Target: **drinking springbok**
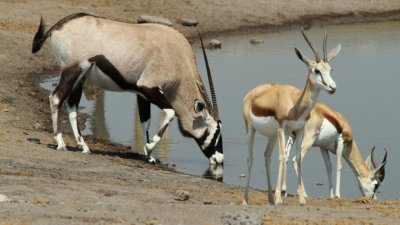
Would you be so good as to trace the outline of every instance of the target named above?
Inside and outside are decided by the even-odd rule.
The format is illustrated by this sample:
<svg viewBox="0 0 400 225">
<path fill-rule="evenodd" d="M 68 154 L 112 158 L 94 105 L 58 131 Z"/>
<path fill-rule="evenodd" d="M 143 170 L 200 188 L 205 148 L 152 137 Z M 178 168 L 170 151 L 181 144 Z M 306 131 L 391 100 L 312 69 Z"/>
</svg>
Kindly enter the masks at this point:
<svg viewBox="0 0 400 225">
<path fill-rule="evenodd" d="M 333 198 L 335 197 L 340 198 L 340 176 L 342 165 L 342 155 L 351 168 L 357 179 L 361 193 L 366 197 L 376 199 L 376 193 L 380 183 L 384 180 L 385 174 L 385 169 L 387 154 L 386 150 L 382 163 L 378 166 L 375 160 L 374 153 L 374 147 L 371 152 L 365 163 L 362 157 L 361 153 L 353 137 L 351 128 L 345 116 L 340 113 L 335 111 L 322 103 L 318 102 L 311 112 L 311 116 L 305 125 L 304 132 L 303 142 L 301 150 L 301 161 L 312 146 L 319 147 L 324 160 L 328 176 L 330 197 Z M 332 166 L 330 161 L 329 152 L 335 153 L 337 157 L 336 178 L 336 189 L 334 196 L 332 181 Z M 286 165 L 289 156 L 291 147 L 296 139 L 296 135 L 291 135 L 286 146 Z M 283 179 L 283 189 L 286 190 L 286 172 Z M 295 169 L 297 174 L 297 169 L 296 156 L 293 159 Z"/>
<path fill-rule="evenodd" d="M 326 51 L 327 32 L 325 32 L 323 47 L 324 58 L 321 60 L 317 51 L 313 48 L 312 44 L 305 34 L 303 29 L 301 29 L 302 34 L 308 44 L 314 53 L 316 60 L 312 60 L 303 55 L 296 47 L 295 50 L 297 57 L 307 65 L 308 69 L 308 74 L 306 83 L 302 92 L 298 96 L 298 90 L 293 86 L 269 83 L 258 86 L 249 92 L 245 97 L 243 101 L 243 115 L 247 134 L 248 152 L 248 160 L 247 158 L 248 170 L 246 188 L 244 194 L 243 204 L 247 204 L 248 200 L 248 192 L 253 156 L 254 133 L 257 131 L 268 138 L 268 143 L 264 154 L 267 177 L 268 189 L 268 199 L 271 204 L 278 204 L 282 203 L 281 192 L 282 176 L 285 163 L 285 143 L 288 135 L 295 132 L 299 140 L 302 140 L 305 125 L 310 116 L 310 112 L 316 103 L 321 90 L 324 90 L 332 94 L 336 91 L 336 85 L 330 74 L 331 68 L 328 63 L 339 53 L 341 45 L 336 46 L 329 54 Z M 277 180 L 277 185 L 275 191 L 275 202 L 272 195 L 272 186 L 270 174 L 271 155 L 278 136 L 279 138 L 279 170 Z M 305 204 L 306 202 L 301 184 L 301 176 L 299 176 L 298 183 L 298 190 L 300 203 Z M 301 174 L 300 159 L 298 162 L 299 174 Z M 299 155 L 301 141 L 299 141 L 297 146 Z"/>
<path fill-rule="evenodd" d="M 58 113 L 65 100 L 69 118 L 77 144 L 86 153 L 91 152 L 82 137 L 77 124 L 77 109 L 82 93 L 82 85 L 86 79 L 105 90 L 114 91 L 127 91 L 136 93 L 142 129 L 147 140 L 143 150 L 152 162 L 151 154 L 156 145 L 160 140 L 169 123 L 177 116 L 180 130 L 183 135 L 194 138 L 206 157 L 214 164 L 223 164 L 223 151 L 221 131 L 221 121 L 219 117 L 211 75 L 208 73 L 212 99 L 212 104 L 208 99 L 206 90 L 199 74 L 192 48 L 186 38 L 176 30 L 166 26 L 154 24 L 131 24 L 106 19 L 83 13 L 76 13 L 61 19 L 46 32 L 43 17 L 41 19 L 38 31 L 33 40 L 32 53 L 39 51 L 47 38 L 51 37 L 51 43 L 55 57 L 60 67 L 61 72 L 59 84 L 49 96 L 55 140 L 57 144 L 57 149 L 66 149 L 59 126 Z M 159 107 L 166 115 L 161 126 L 154 136 L 150 140 L 148 132 L 150 123 L 150 103 Z"/>
</svg>

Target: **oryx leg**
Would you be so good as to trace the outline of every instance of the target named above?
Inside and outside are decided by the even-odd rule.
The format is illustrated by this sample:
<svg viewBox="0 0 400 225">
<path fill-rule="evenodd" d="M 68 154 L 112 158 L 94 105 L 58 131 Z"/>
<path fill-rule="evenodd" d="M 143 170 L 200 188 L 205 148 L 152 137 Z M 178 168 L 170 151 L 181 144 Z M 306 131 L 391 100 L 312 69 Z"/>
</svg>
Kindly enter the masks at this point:
<svg viewBox="0 0 400 225">
<path fill-rule="evenodd" d="M 69 116 L 69 120 L 73 131 L 76 142 L 78 146 L 82 151 L 82 153 L 90 153 L 90 149 L 89 148 L 86 144 L 81 134 L 79 127 L 77 123 L 77 110 L 81 99 L 83 86 L 83 82 L 81 81 L 77 81 L 77 82 L 68 98 L 67 103 L 66 105 Z"/>
<path fill-rule="evenodd" d="M 148 133 L 149 126 L 150 122 L 150 102 L 146 99 L 140 96 L 138 98 L 139 113 L 145 138 L 146 138 L 144 148 L 145 155 L 149 156 L 148 157 L 150 162 L 155 162 L 155 159 L 150 156 L 155 147 L 161 139 L 170 122 L 172 121 L 175 115 L 175 110 L 173 110 L 163 96 L 162 92 L 158 89 L 150 89 L 147 95 L 158 99 L 158 101 L 151 101 L 153 102 L 157 102 L 157 104 L 160 108 L 165 114 L 164 120 L 162 122 L 155 135 L 150 139 Z"/>
<path fill-rule="evenodd" d="M 340 198 L 340 186 L 342 162 L 342 157 L 344 146 L 344 142 L 341 136 L 340 136 L 337 143 L 336 152 L 337 159 L 336 184 L 336 189 L 335 196 L 336 198 Z"/>
<path fill-rule="evenodd" d="M 247 130 L 247 138 L 246 136 L 248 147 L 248 153 L 247 164 L 248 168 L 247 173 L 246 184 L 245 193 L 244 191 L 243 205 L 247 205 L 248 201 L 248 192 L 250 181 L 251 170 L 253 161 L 253 150 L 254 138 L 255 130 L 250 124 Z"/>
<path fill-rule="evenodd" d="M 156 160 L 149 153 L 146 148 L 146 144 L 150 143 L 149 131 L 151 119 L 151 103 L 138 94 L 137 97 L 137 103 L 138 107 L 139 115 L 142 131 L 144 142 L 143 140 L 144 145 L 143 150 L 144 150 L 144 154 L 148 157 L 150 162 L 152 162 Z"/>
<path fill-rule="evenodd" d="M 149 131 L 151 119 L 151 103 L 142 97 L 143 96 L 137 95 L 137 102 L 139 114 L 140 121 L 143 135 L 144 141 L 144 143 L 149 143 Z M 147 154 L 146 149 L 143 150 L 145 150 L 145 154 Z"/>
<path fill-rule="evenodd" d="M 52 116 L 53 129 L 54 139 L 57 145 L 57 150 L 67 150 L 66 146 L 63 140 L 61 131 L 60 130 L 59 111 L 62 106 L 64 102 L 70 95 L 75 85 L 79 83 L 79 81 L 87 71 L 83 71 L 79 64 L 76 64 L 62 69 L 59 83 L 58 85 L 49 97 L 49 99 Z"/>
<path fill-rule="evenodd" d="M 290 135 L 289 135 L 286 146 L 285 147 L 285 164 L 283 172 L 282 193 L 283 192 L 285 197 L 286 195 L 287 197 L 287 182 L 286 184 L 287 178 L 287 168 L 290 155 L 290 152 L 293 145 L 296 139 L 296 135 L 293 133 Z"/>
<path fill-rule="evenodd" d="M 329 187 L 329 194 L 331 198 L 334 198 L 333 188 L 332 175 L 332 167 L 328 150 L 324 149 L 320 149 L 321 154 L 325 163 L 326 168 L 327 172 Z"/>
</svg>

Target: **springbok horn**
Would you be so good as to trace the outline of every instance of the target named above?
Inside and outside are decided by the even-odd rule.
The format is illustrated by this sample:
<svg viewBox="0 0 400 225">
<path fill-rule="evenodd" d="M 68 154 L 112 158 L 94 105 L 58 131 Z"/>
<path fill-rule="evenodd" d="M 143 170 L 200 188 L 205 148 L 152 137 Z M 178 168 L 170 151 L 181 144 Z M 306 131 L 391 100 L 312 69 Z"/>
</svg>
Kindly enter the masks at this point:
<svg viewBox="0 0 400 225">
<path fill-rule="evenodd" d="M 383 159 L 382 162 L 383 163 L 387 161 L 387 152 L 386 148 L 384 148 L 385 154 Z"/>
<path fill-rule="evenodd" d="M 327 31 L 325 28 L 325 32 L 323 44 L 323 50 L 324 58 L 324 62 L 327 62 L 327 52 L 326 48 L 327 42 Z"/>
<path fill-rule="evenodd" d="M 304 31 L 303 27 L 301 27 L 301 31 L 304 38 L 312 50 L 315 56 L 317 62 L 320 62 L 320 58 L 318 53 L 314 48 L 312 44 L 308 38 L 307 37 Z"/>
<path fill-rule="evenodd" d="M 375 170 L 376 167 L 377 168 L 374 155 L 375 146 L 374 146 L 371 151 L 371 162 Z"/>
<path fill-rule="evenodd" d="M 385 153 L 385 155 L 382 162 L 381 167 L 379 177 L 378 177 L 381 182 L 384 180 L 385 176 L 385 166 L 384 166 L 386 162 L 387 155 L 387 151 L 384 147 Z M 383 164 L 383 168 L 382 166 Z"/>
<path fill-rule="evenodd" d="M 212 100 L 213 116 L 216 121 L 218 121 L 220 120 L 219 115 L 217 101 L 215 91 L 211 74 L 207 56 L 205 50 L 201 34 L 200 35 L 200 31 L 198 31 L 198 33 L 200 40 L 202 48 L 202 50 L 206 66 L 207 73 L 208 77 L 209 84 L 211 95 Z"/>
</svg>

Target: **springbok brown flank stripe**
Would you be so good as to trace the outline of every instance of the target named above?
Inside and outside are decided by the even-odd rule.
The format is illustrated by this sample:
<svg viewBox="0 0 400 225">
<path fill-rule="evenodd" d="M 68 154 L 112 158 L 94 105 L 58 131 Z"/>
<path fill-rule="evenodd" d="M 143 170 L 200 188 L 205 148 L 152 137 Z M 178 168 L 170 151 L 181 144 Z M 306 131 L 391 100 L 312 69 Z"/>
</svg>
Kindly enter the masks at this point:
<svg viewBox="0 0 400 225">
<path fill-rule="evenodd" d="M 331 115 L 327 113 L 323 113 L 323 115 L 335 128 L 339 134 L 341 134 L 343 129 L 340 124 L 338 120 L 336 120 L 336 118 Z"/>
<path fill-rule="evenodd" d="M 258 117 L 264 117 L 271 116 L 276 117 L 276 113 L 274 109 L 268 108 L 259 107 L 259 106 L 255 104 L 251 109 L 252 114 Z"/>
</svg>

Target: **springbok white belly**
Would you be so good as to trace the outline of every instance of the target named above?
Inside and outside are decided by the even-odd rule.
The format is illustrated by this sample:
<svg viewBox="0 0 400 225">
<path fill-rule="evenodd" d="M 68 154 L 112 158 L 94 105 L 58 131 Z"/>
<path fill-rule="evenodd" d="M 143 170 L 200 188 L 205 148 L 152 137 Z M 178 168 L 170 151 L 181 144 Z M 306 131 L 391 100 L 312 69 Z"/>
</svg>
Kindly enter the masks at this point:
<svg viewBox="0 0 400 225">
<path fill-rule="evenodd" d="M 324 119 L 318 135 L 317 135 L 315 140 L 313 146 L 320 147 L 327 149 L 333 152 L 335 152 L 336 143 L 338 139 L 340 134 L 338 133 L 336 129 L 328 120 Z"/>
<path fill-rule="evenodd" d="M 253 127 L 260 133 L 265 136 L 270 137 L 274 136 L 278 133 L 277 132 L 279 125 L 277 120 L 273 116 L 261 117 L 255 116 L 250 110 L 250 121 Z"/>
</svg>

